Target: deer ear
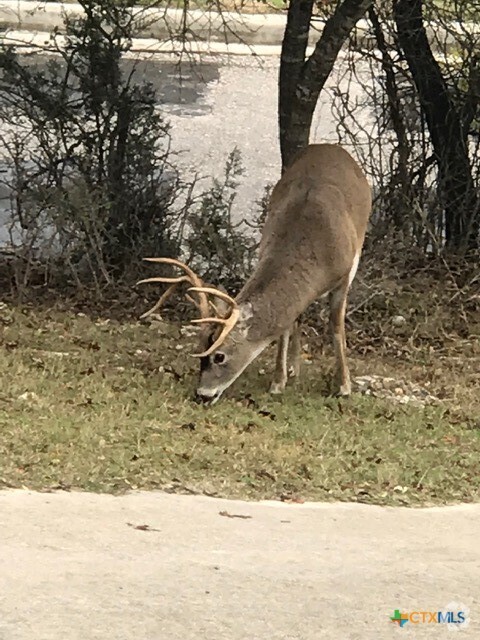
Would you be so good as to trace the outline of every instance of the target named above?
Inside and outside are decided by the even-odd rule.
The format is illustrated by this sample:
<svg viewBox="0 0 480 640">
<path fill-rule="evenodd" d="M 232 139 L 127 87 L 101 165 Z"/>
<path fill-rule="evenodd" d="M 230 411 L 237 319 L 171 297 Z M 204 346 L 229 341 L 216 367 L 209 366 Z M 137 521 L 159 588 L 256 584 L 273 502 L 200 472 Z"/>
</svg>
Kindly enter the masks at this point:
<svg viewBox="0 0 480 640">
<path fill-rule="evenodd" d="M 228 315 L 231 309 L 230 305 L 226 302 L 222 300 L 218 299 L 217 298 L 214 302 L 216 309 L 217 309 L 220 316 L 224 317 Z"/>
<path fill-rule="evenodd" d="M 231 308 L 229 304 L 226 302 L 222 300 L 218 300 L 216 303 L 217 308 L 218 308 L 220 313 L 224 316 L 228 314 Z M 224 293 L 228 294 L 228 292 L 224 286 L 220 284 L 217 288 Z"/>
<path fill-rule="evenodd" d="M 231 306 L 225 301 L 219 298 L 213 298 L 212 296 L 212 301 L 219 315 L 223 317 L 227 316 L 231 310 Z M 226 289 L 223 285 L 218 285 L 205 284 L 202 286 L 210 288 L 214 288 L 228 295 L 228 291 Z"/>
<path fill-rule="evenodd" d="M 243 323 L 247 323 L 253 316 L 253 308 L 251 304 L 249 303 L 248 303 L 241 305 L 239 322 Z"/>
</svg>

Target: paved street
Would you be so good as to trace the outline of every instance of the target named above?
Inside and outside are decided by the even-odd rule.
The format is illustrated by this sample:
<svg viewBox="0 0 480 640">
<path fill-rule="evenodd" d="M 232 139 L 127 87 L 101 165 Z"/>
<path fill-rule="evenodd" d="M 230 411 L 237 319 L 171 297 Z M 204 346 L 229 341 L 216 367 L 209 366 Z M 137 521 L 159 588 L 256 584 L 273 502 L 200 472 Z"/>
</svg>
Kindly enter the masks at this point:
<svg viewBox="0 0 480 640">
<path fill-rule="evenodd" d="M 386 640 L 392 638 L 452 638 L 445 624 L 407 624 L 401 629 L 389 620 L 395 611 L 438 611 L 453 601 L 470 608 L 471 623 L 457 637 L 480 638 L 480 555 L 477 536 L 480 529 L 480 504 L 425 510 L 392 509 L 352 504 L 287 505 L 279 503 L 258 504 L 154 493 L 140 493 L 119 497 L 81 493 L 41 494 L 15 491 L 0 493 L 0 640 Z"/>
</svg>

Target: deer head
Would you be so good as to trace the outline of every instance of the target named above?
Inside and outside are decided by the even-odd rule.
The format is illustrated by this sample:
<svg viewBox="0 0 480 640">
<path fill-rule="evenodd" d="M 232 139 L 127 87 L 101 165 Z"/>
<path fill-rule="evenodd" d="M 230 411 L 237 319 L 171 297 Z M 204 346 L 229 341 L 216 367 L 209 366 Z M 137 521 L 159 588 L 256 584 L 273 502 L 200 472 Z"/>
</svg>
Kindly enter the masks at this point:
<svg viewBox="0 0 480 640">
<path fill-rule="evenodd" d="M 249 304 L 240 305 L 227 294 L 217 288 L 205 287 L 200 289 L 194 288 L 193 291 L 201 291 L 216 298 L 215 308 L 217 313 L 216 317 L 201 318 L 192 322 L 206 325 L 206 329 L 201 337 L 202 352 L 194 355 L 200 358 L 200 378 L 197 390 L 197 398 L 204 402 L 216 402 L 224 391 L 236 380 L 245 369 L 261 352 L 269 344 L 270 340 L 255 339 L 250 336 L 250 322 L 253 316 L 252 310 Z"/>
<path fill-rule="evenodd" d="M 154 277 L 142 280 L 136 284 L 153 283 L 165 283 L 169 285 L 156 304 L 140 318 L 146 318 L 161 308 L 181 283 L 190 284 L 186 298 L 195 305 L 200 313 L 200 318 L 194 319 L 191 323 L 204 326 L 200 336 L 200 352 L 190 355 L 200 359 L 200 376 L 196 394 L 199 400 L 213 403 L 217 401 L 225 389 L 229 387 L 266 346 L 271 341 L 259 340 L 249 340 L 249 322 L 252 317 L 252 311 L 249 304 L 240 305 L 224 291 L 218 288 L 206 286 L 198 275 L 189 267 L 181 261 L 171 258 L 145 258 L 146 261 L 173 265 L 183 270 L 185 275 L 177 277 Z"/>
</svg>

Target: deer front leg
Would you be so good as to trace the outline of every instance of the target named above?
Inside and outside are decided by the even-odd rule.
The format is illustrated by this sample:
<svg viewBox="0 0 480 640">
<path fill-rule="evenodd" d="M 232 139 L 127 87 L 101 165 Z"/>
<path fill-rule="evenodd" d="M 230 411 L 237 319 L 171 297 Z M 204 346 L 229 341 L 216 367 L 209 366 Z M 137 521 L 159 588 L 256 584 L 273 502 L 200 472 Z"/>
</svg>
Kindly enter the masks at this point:
<svg viewBox="0 0 480 640">
<path fill-rule="evenodd" d="M 284 391 L 286 384 L 288 375 L 287 368 L 288 350 L 290 334 L 289 329 L 281 335 L 278 342 L 276 362 L 273 380 L 270 387 L 270 393 L 275 394 L 280 394 Z"/>
<path fill-rule="evenodd" d="M 330 327 L 332 334 L 336 360 L 336 374 L 339 384 L 339 395 L 344 396 L 350 395 L 351 391 L 351 385 L 346 356 L 345 319 L 347 294 L 349 286 L 347 281 L 337 289 L 330 293 Z"/>
</svg>

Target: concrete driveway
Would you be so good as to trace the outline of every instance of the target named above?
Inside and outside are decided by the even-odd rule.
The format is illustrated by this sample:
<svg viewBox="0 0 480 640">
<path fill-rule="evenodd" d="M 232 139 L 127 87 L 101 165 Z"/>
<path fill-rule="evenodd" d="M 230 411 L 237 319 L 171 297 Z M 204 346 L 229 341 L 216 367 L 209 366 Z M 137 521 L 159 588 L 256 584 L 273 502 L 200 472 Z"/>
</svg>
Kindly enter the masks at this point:
<svg viewBox="0 0 480 640">
<path fill-rule="evenodd" d="M 464 638 L 480 638 L 480 505 L 413 510 L 346 504 L 291 505 L 271 503 L 249 503 L 156 493 L 136 493 L 121 497 L 80 493 L 41 494 L 21 491 L 0 492 L 0 640 L 240 640 L 330 640 L 453 637 L 448 625 L 406 622 L 402 628 L 389 620 L 397 608 L 400 612 L 445 611 L 451 601 L 470 611 L 470 626 L 452 625 Z"/>
</svg>

